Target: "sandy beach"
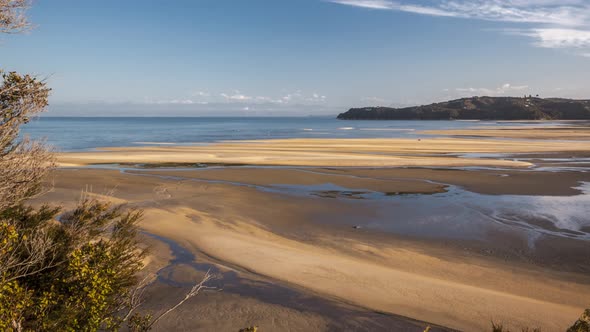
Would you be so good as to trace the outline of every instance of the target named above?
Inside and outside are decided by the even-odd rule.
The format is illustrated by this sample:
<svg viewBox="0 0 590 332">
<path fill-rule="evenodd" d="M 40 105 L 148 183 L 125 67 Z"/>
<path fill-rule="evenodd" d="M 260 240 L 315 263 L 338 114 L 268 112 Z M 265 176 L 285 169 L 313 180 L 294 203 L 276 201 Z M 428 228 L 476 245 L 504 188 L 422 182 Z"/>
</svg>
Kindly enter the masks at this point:
<svg viewBox="0 0 590 332">
<path fill-rule="evenodd" d="M 506 138 L 529 139 L 546 139 L 563 140 L 580 141 L 590 139 L 590 129 L 582 125 L 588 122 L 580 122 L 580 126 L 537 127 L 522 127 L 518 128 L 504 127 L 487 128 L 483 127 L 476 129 L 448 130 L 437 130 L 423 131 L 424 134 L 453 136 L 462 137 L 487 137 Z"/>
<path fill-rule="evenodd" d="M 72 204 L 84 189 L 97 197 L 145 210 L 142 226 L 153 249 L 148 268 L 155 271 L 174 269 L 173 280 L 186 282 L 198 277 L 206 266 L 216 268 L 226 279 L 222 292 L 207 294 L 165 321 L 160 329 L 195 326 L 204 331 L 215 327 L 229 330 L 255 324 L 266 330 L 392 330 L 420 331 L 430 324 L 436 329 L 487 330 L 492 319 L 515 328 L 534 325 L 548 331 L 565 329 L 589 303 L 585 294 L 590 294 L 590 250 L 587 239 L 567 236 L 580 231 L 561 230 L 532 218 L 524 228 L 505 223 L 476 226 L 486 232 L 474 231 L 466 224 L 461 238 L 444 231 L 431 233 L 427 224 L 403 228 L 375 228 L 365 221 L 381 217 L 378 209 L 389 208 L 386 198 L 391 196 L 400 214 L 404 204 L 418 198 L 460 190 L 490 201 L 494 197 L 554 197 L 558 200 L 585 196 L 579 184 L 590 180 L 586 172 L 564 170 L 548 172 L 529 170 L 540 165 L 503 154 L 522 153 L 556 156 L 585 154 L 588 143 L 534 140 L 507 141 L 440 138 L 416 141 L 402 140 L 294 140 L 227 142 L 203 146 L 112 148 L 94 152 L 60 154 L 61 165 L 118 164 L 148 164 L 138 168 L 111 169 L 73 168 L 54 171 L 55 189 L 38 201 Z M 161 281 L 150 290 L 157 301 L 171 302 L 183 289 Z M 278 168 L 236 166 L 185 168 L 192 163 L 214 163 L 290 165 Z M 180 249 L 193 256 L 182 263 L 175 259 Z M 187 312 L 200 313 L 187 321 L 175 319 Z M 377 165 L 417 166 L 397 168 L 373 168 Z M 469 165 L 493 167 L 488 169 L 469 169 Z M 502 154 L 497 158 L 477 154 Z M 305 299 L 307 305 L 296 304 Z"/>
<path fill-rule="evenodd" d="M 568 325 L 586 304 L 587 299 L 579 294 L 590 294 L 588 247 L 586 241 L 572 241 L 563 248 L 559 257 L 551 257 L 550 249 L 560 241 L 547 239 L 548 244 L 538 243 L 540 250 L 527 253 L 525 240 L 492 233 L 484 243 L 400 236 L 353 229 L 348 225 L 337 221 L 338 217 L 371 215 L 370 211 L 342 200 L 330 199 L 297 198 L 226 183 L 199 182 L 146 175 L 140 176 L 107 170 L 62 170 L 55 173 L 55 190 L 42 199 L 56 203 L 76 201 L 83 187 L 103 197 L 144 209 L 146 218 L 141 225 L 146 231 L 170 239 L 194 253 L 197 258 L 205 257 L 227 270 L 245 274 L 245 278 L 262 278 L 289 288 L 301 289 L 322 298 L 352 306 L 365 313 L 375 311 L 393 315 L 372 330 L 386 330 L 394 321 L 406 330 L 418 330 L 428 324 L 396 317 L 402 316 L 460 330 L 482 330 L 488 328 L 490 320 L 508 322 L 513 326 L 535 325 L 550 330 L 558 330 Z M 263 305 L 252 295 L 237 295 L 232 293 L 218 296 L 241 298 L 228 309 L 213 295 L 206 296 L 223 310 L 230 311 L 240 303 L 259 303 L 249 309 L 253 311 L 257 308 L 267 313 L 280 311 L 287 315 L 287 321 L 302 330 L 309 316 L 316 317 L 319 331 L 338 323 L 326 317 L 322 310 L 288 313 L 288 304 Z M 234 329 L 250 322 L 272 330 L 286 327 L 277 322 L 256 321 L 250 315 L 236 315 L 233 321 L 224 322 Z M 165 249 L 155 249 L 153 264 L 163 267 L 170 258 L 164 244 L 158 244 Z M 271 181 L 255 169 L 248 177 L 251 182 L 264 183 Z M 184 280 L 198 274 L 189 267 L 175 273 L 176 278 Z M 244 169 L 235 174 L 215 170 L 216 178 L 244 176 Z M 309 216 L 323 214 L 331 223 L 316 222 Z M 168 286 L 163 284 L 159 296 L 171 301 L 175 298 L 165 294 Z M 179 177 L 197 177 L 197 172 L 177 171 Z M 364 322 L 352 320 L 341 328 L 357 325 L 363 331 Z M 297 182 L 290 174 L 297 170 L 285 170 L 285 178 Z M 200 299 L 194 306 L 208 306 L 206 299 Z M 177 326 L 171 317 L 166 327 Z M 211 171 L 205 171 L 210 179 L 215 178 Z M 436 186 L 421 189 L 438 191 Z M 513 247 L 506 251 L 507 242 Z"/>
<path fill-rule="evenodd" d="M 467 156 L 458 158 L 462 154 L 552 153 L 561 152 L 582 152 L 588 150 L 587 142 L 568 142 L 537 140 L 511 140 L 433 138 L 429 139 L 294 139 L 221 142 L 212 144 L 192 146 L 172 146 L 105 148 L 95 152 L 64 153 L 59 155 L 59 161 L 61 166 L 76 166 L 92 164 L 133 163 L 201 163 L 287 166 L 362 167 L 389 167 L 410 166 L 433 167 L 463 166 L 478 167 L 527 167 L 532 165 L 528 162 L 490 158 L 485 159 Z"/>
</svg>

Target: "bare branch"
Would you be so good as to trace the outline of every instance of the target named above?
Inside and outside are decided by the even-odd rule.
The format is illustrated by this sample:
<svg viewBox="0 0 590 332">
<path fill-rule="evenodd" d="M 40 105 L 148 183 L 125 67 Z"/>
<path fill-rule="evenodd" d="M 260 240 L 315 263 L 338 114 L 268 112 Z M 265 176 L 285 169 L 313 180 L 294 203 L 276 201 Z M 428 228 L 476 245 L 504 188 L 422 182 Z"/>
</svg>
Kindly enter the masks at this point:
<svg viewBox="0 0 590 332">
<path fill-rule="evenodd" d="M 146 322 L 144 326 L 135 326 L 133 330 L 142 331 L 148 331 L 164 317 L 180 307 L 187 301 L 191 298 L 197 296 L 201 291 L 206 290 L 220 290 L 215 287 L 211 287 L 206 285 L 209 281 L 214 280 L 218 277 L 209 271 L 205 275 L 202 280 L 194 285 L 177 304 L 171 307 L 150 321 Z M 128 321 L 132 316 L 130 311 L 125 317 L 123 321 Z M 150 281 L 143 289 L 139 290 L 140 294 L 151 282 Z M 141 302 L 140 300 L 135 299 L 133 300 L 136 304 Z M 136 295 L 132 294 L 132 298 Z M 131 309 L 135 311 L 135 308 Z"/>
<path fill-rule="evenodd" d="M 55 164 L 54 156 L 44 143 L 32 141 L 28 138 L 18 141 L 20 126 L 28 122 L 31 117 L 43 111 L 47 105 L 49 91 L 44 82 L 28 75 L 20 75 L 13 72 L 5 73 L 0 70 L 0 198 L 0 210 L 13 206 L 38 193 L 41 189 L 42 179 Z M 7 0 L 0 0 L 0 15 L 7 10 L 3 9 Z"/>
<path fill-rule="evenodd" d="M 135 310 L 139 307 L 144 303 L 143 296 L 147 287 L 151 285 L 156 280 L 157 276 L 154 274 L 149 274 L 144 277 L 144 279 L 134 288 L 129 297 L 129 302 L 125 305 L 128 311 L 126 315 L 122 319 L 123 322 L 127 321 L 131 317 Z"/>
<path fill-rule="evenodd" d="M 10 153 L 0 157 L 0 198 L 0 210 L 7 208 L 32 197 L 37 194 L 44 191 L 42 185 L 42 181 L 49 171 L 55 164 L 53 154 L 43 143 L 35 142 L 25 139 Z"/>
<path fill-rule="evenodd" d="M 0 224 L 0 233 L 3 237 L 9 239 L 2 242 L 0 246 L 0 260 L 2 263 L 0 267 L 1 282 L 8 282 L 36 274 L 54 267 L 64 262 L 57 260 L 56 248 L 56 244 L 49 234 L 47 227 L 40 227 L 32 231 L 21 234 L 20 237 L 12 238 L 6 233 L 15 227 L 8 221 L 3 221 Z"/>
<path fill-rule="evenodd" d="M 30 8 L 31 0 L 0 0 L 0 33 L 21 33 L 29 30 L 32 27 L 24 13 Z"/>
<path fill-rule="evenodd" d="M 191 289 L 185 296 L 185 297 L 174 306 L 170 308 L 161 314 L 153 320 L 147 327 L 148 330 L 160 320 L 165 316 L 174 311 L 188 300 L 193 297 L 199 294 L 200 291 L 204 289 L 213 289 L 204 285 L 209 281 L 212 280 L 216 277 L 208 271 L 200 282 L 194 285 Z"/>
</svg>

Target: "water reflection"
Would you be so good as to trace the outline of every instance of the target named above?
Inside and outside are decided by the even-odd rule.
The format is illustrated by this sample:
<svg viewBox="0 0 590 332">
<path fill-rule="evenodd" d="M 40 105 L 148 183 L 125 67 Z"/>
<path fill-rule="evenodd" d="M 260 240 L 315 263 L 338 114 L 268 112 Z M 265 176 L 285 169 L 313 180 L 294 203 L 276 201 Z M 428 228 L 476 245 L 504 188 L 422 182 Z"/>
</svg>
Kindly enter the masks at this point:
<svg viewBox="0 0 590 332">
<path fill-rule="evenodd" d="M 476 238 L 483 237 L 493 225 L 499 225 L 501 229 L 518 228 L 530 236 L 537 234 L 545 234 L 563 237 L 590 240 L 588 229 L 590 225 L 590 183 L 584 183 L 579 188 L 583 193 L 573 196 L 539 196 L 517 195 L 487 195 L 470 192 L 451 185 L 447 193 L 426 196 L 422 195 L 415 195 L 408 197 L 394 197 L 389 202 L 374 204 L 378 215 L 367 223 L 365 227 L 404 234 L 453 238 Z"/>
</svg>

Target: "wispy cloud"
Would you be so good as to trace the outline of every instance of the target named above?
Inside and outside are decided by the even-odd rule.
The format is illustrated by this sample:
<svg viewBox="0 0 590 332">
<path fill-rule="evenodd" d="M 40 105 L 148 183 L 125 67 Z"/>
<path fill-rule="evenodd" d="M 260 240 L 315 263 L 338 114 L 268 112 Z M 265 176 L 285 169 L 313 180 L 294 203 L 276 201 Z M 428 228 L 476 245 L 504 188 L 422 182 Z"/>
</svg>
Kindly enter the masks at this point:
<svg viewBox="0 0 590 332">
<path fill-rule="evenodd" d="M 394 9 L 392 2 L 387 0 L 331 0 L 331 2 L 339 4 L 352 6 L 365 8 L 376 9 Z"/>
<path fill-rule="evenodd" d="M 204 91 L 196 91 L 192 93 L 192 96 L 201 97 L 209 97 L 212 95 L 208 92 Z"/>
<path fill-rule="evenodd" d="M 590 51 L 590 1 L 585 0 L 433 0 L 427 6 L 415 0 L 395 1 L 390 0 L 325 0 L 337 4 L 383 10 L 398 11 L 431 16 L 465 18 L 501 22 L 519 23 L 525 26 L 520 29 L 506 29 L 505 32 L 525 36 L 533 39 L 532 44 L 537 47 L 563 49 L 569 49 L 580 55 L 587 55 Z"/>
<path fill-rule="evenodd" d="M 147 104 L 168 105 L 191 105 L 195 104 L 204 105 L 208 104 L 208 102 L 197 101 L 190 99 L 165 99 L 155 100 L 147 98 L 143 102 Z"/>
<path fill-rule="evenodd" d="M 581 49 L 590 48 L 590 31 L 570 29 L 554 28 L 533 28 L 535 29 L 521 30 L 507 30 L 510 32 L 531 37 L 536 40 L 535 45 L 539 47 L 548 48 L 568 48 Z"/>
<path fill-rule="evenodd" d="M 364 103 L 369 103 L 377 105 L 384 106 L 392 104 L 392 101 L 388 99 L 372 96 L 370 97 L 363 97 L 359 100 Z"/>
<path fill-rule="evenodd" d="M 253 97 L 249 96 L 243 94 L 238 91 L 233 92 L 235 93 L 229 94 L 225 93 L 221 93 L 220 96 L 224 98 L 225 100 L 230 101 L 249 101 L 253 99 Z"/>
<path fill-rule="evenodd" d="M 453 89 L 456 93 L 462 96 L 481 95 L 492 96 L 496 96 L 516 93 L 517 92 L 522 92 L 529 89 L 529 85 L 515 85 L 508 83 L 506 83 L 496 88 L 476 88 L 472 87 L 464 88 L 457 88 Z M 445 89 L 444 92 L 451 92 L 451 89 Z"/>
<path fill-rule="evenodd" d="M 146 97 L 143 102 L 147 104 L 168 105 L 202 105 L 225 104 L 239 104 L 246 105 L 243 107 L 248 107 L 252 105 L 260 105 L 264 104 L 275 105 L 322 105 L 326 103 L 327 97 L 316 92 L 306 94 L 300 91 L 291 92 L 277 97 L 249 95 L 238 90 L 230 92 L 213 93 L 202 91 L 191 92 L 189 97 L 185 98 L 167 99 L 155 99 Z"/>
</svg>

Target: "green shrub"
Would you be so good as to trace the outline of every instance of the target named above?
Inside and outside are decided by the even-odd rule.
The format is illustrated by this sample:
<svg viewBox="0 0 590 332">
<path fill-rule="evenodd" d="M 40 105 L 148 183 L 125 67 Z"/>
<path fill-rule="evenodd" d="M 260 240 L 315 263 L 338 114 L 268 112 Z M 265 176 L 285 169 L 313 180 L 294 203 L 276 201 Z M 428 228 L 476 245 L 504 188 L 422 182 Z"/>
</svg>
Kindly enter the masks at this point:
<svg viewBox="0 0 590 332">
<path fill-rule="evenodd" d="M 137 273 L 142 267 L 143 252 L 136 239 L 137 228 L 136 224 L 142 214 L 134 211 L 125 212 L 108 204 L 95 201 L 85 201 L 76 210 L 62 216 L 60 222 L 53 220 L 59 210 L 45 206 L 36 211 L 30 207 L 18 206 L 0 212 L 0 245 L 0 260 L 3 264 L 0 270 L 0 329 L 19 331 L 53 331 L 58 328 L 63 331 L 95 331 L 99 329 L 114 330 L 120 326 L 126 313 L 131 309 L 130 296 L 137 282 Z"/>
</svg>

